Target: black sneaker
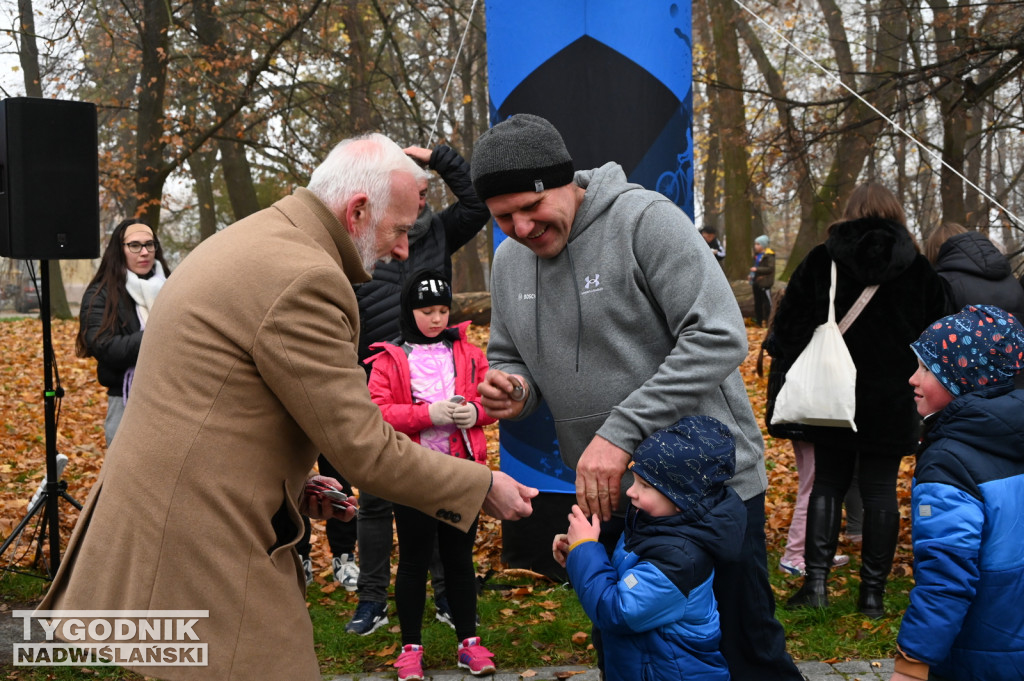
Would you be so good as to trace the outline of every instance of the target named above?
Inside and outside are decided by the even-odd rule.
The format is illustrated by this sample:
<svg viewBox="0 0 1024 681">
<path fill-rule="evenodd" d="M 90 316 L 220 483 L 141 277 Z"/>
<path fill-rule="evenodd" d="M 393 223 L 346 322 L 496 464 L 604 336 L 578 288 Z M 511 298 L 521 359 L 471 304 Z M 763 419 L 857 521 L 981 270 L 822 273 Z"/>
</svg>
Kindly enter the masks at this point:
<svg viewBox="0 0 1024 681">
<path fill-rule="evenodd" d="M 454 621 L 452 617 L 450 608 L 446 596 L 442 595 L 435 598 L 435 618 L 439 621 L 449 626 L 455 631 Z M 475 617 L 475 622 L 476 626 L 480 626 L 480 618 L 478 612 Z"/>
<path fill-rule="evenodd" d="M 351 620 L 346 626 L 345 631 L 363 636 L 371 634 L 382 626 L 388 624 L 387 603 L 372 602 L 358 602 L 356 610 Z"/>
<path fill-rule="evenodd" d="M 435 605 L 436 607 L 435 616 L 437 620 L 449 626 L 454 630 L 455 628 L 454 622 L 452 618 L 449 604 L 444 596 L 435 597 Z"/>
</svg>

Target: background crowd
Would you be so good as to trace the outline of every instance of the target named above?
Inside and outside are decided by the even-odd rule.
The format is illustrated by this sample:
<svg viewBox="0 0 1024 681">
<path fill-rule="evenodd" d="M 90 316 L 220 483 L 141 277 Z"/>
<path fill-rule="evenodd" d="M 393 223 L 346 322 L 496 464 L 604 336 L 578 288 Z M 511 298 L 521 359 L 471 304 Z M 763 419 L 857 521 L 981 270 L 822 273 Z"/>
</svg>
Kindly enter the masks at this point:
<svg viewBox="0 0 1024 681">
<path fill-rule="evenodd" d="M 457 630 L 456 663 L 474 674 L 492 674 L 501 662 L 477 637 L 471 549 L 479 510 L 510 520 L 530 514 L 534 491 L 482 465 L 480 424 L 527 417 L 544 401 L 553 414 L 562 460 L 576 471 L 577 504 L 553 546 L 594 624 L 593 637 L 604 678 L 625 680 L 640 666 L 653 678 L 800 679 L 776 617 L 765 552 L 765 447 L 738 368 L 747 354 L 745 323 L 719 261 L 724 250 L 712 230 L 697 231 L 681 210 L 660 194 L 630 183 L 618 163 L 576 169 L 558 130 L 541 117 L 520 113 L 488 130 L 476 142 L 470 169 L 449 147 L 403 149 L 379 135 L 342 142 L 317 170 L 307 187 L 202 243 L 169 278 L 152 229 L 128 219 L 115 232 L 83 306 L 80 351 L 97 357 L 100 381 L 110 392 L 109 454 L 44 608 L 115 608 L 154 602 L 217 609 L 210 634 L 229 641 L 204 671 L 157 670 L 168 678 L 233 678 L 277 668 L 304 679 L 316 676 L 309 621 L 301 604 L 303 514 L 357 528 L 359 548 L 333 546 L 335 579 L 351 590 L 357 555 L 359 604 L 347 630 L 366 636 L 386 623 L 393 515 L 400 543 L 396 597 L 404 647 L 396 663 L 399 681 L 423 679 L 421 627 L 427 569 L 433 564 L 436 615 Z M 880 618 L 901 520 L 895 489 L 899 462 L 925 442 L 924 456 L 951 456 L 966 468 L 960 481 L 930 480 L 940 492 L 915 493 L 913 525 L 954 498 L 973 545 L 915 539 L 915 555 L 934 557 L 963 589 L 952 594 L 935 579 L 910 609 L 926 622 L 942 599 L 958 598 L 963 616 L 940 615 L 947 639 L 923 645 L 911 623 L 901 638 L 895 678 L 1011 678 L 1024 667 L 1023 630 L 1001 631 L 999 650 L 987 649 L 982 615 L 997 597 L 1023 595 L 990 579 L 995 571 L 1024 577 L 1024 554 L 1012 549 L 989 555 L 988 517 L 1024 478 L 1021 456 L 975 470 L 974 462 L 1023 443 L 1013 384 L 1024 354 L 1024 292 L 1003 255 L 983 236 L 954 224 L 937 227 L 921 253 L 895 195 L 876 183 L 855 188 L 825 241 L 804 257 L 775 306 L 775 254 L 766 235 L 756 238 L 750 274 L 755 325 L 767 324 L 775 390 L 829 312 L 831 270 L 836 268 L 835 315 L 843 318 L 868 286 L 877 288 L 843 337 L 858 371 L 856 429 L 796 424 L 784 433 L 805 453 L 801 478 L 807 480 L 802 563 L 803 582 L 786 606 L 826 608 L 845 498 L 854 485 L 862 502 L 859 610 Z M 463 327 L 448 328 L 451 257 L 490 217 L 508 238 L 493 255 L 491 337 L 486 356 L 467 350 Z M 971 437 L 1005 442 L 994 449 L 952 447 L 921 431 L 923 416 L 946 424 L 953 439 L 973 417 L 964 404 L 980 411 L 988 426 Z M 438 214 L 425 205 L 426 167 L 437 171 L 459 200 Z M 210 577 L 207 589 L 186 593 L 174 579 L 198 559 Z M 157 498 L 136 499 L 143 456 L 147 476 L 178 481 Z M 195 551 L 196 526 L 231 537 L 231 547 Z M 937 330 L 944 324 L 966 332 L 954 359 Z M 129 558 L 112 571 L 102 555 L 130 544 Z M 244 481 L 215 479 L 242 466 L 254 473 Z M 249 592 L 230 582 L 239 572 L 260 587 Z M 321 463 L 318 487 L 305 483 L 318 454 Z M 259 642 L 281 639 L 287 654 L 270 653 Z M 344 503 L 331 505 L 323 485 L 335 487 Z M 141 504 L 148 510 L 124 522 L 124 510 Z M 1019 504 L 1001 513 L 1024 523 Z M 961 488 L 976 504 L 948 492 Z M 349 482 L 359 489 L 358 515 Z"/>
</svg>

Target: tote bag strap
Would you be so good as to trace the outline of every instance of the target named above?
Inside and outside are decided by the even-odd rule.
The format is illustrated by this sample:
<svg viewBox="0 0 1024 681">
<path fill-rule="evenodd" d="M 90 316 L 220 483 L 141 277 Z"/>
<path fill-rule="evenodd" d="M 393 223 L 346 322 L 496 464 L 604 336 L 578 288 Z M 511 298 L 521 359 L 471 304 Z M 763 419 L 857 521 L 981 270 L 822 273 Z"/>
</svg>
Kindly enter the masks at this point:
<svg viewBox="0 0 1024 681">
<path fill-rule="evenodd" d="M 879 288 L 879 284 L 873 284 L 864 288 L 855 302 L 854 300 L 853 306 L 843 315 L 843 319 L 839 324 L 839 333 L 845 334 L 852 324 L 857 321 L 857 317 L 870 299 Z M 833 260 L 833 283 L 828 295 L 830 304 L 835 304 L 836 297 L 834 292 L 836 288 L 836 262 Z"/>
<path fill-rule="evenodd" d="M 831 324 L 835 323 L 835 312 L 834 303 L 837 281 L 837 267 L 834 260 L 831 263 L 831 280 L 829 294 L 829 306 L 827 323 Z"/>
</svg>

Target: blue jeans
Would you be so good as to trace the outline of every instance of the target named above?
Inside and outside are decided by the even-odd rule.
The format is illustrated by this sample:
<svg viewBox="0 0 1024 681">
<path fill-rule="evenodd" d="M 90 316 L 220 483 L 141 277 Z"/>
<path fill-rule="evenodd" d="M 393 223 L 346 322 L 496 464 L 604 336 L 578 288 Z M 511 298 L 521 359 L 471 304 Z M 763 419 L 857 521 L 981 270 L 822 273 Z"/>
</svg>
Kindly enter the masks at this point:
<svg viewBox="0 0 1024 681">
<path fill-rule="evenodd" d="M 108 406 L 104 424 L 105 438 L 108 449 L 118 429 L 124 413 L 125 405 L 123 397 L 121 396 L 108 395 Z"/>
</svg>

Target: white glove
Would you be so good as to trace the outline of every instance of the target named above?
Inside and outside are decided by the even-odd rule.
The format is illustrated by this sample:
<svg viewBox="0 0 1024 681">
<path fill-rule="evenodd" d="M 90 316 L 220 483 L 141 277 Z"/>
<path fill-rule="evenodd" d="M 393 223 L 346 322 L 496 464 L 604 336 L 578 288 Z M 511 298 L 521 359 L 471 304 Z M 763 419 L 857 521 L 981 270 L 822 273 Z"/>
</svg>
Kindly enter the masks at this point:
<svg viewBox="0 0 1024 681">
<path fill-rule="evenodd" d="M 449 425 L 453 423 L 453 413 L 458 405 L 447 400 L 435 402 L 429 406 L 429 414 L 432 424 L 438 426 Z"/>
<path fill-rule="evenodd" d="M 465 429 L 473 427 L 476 423 L 478 418 L 476 409 L 470 402 L 457 405 L 452 414 L 455 425 L 460 428 Z"/>
</svg>

